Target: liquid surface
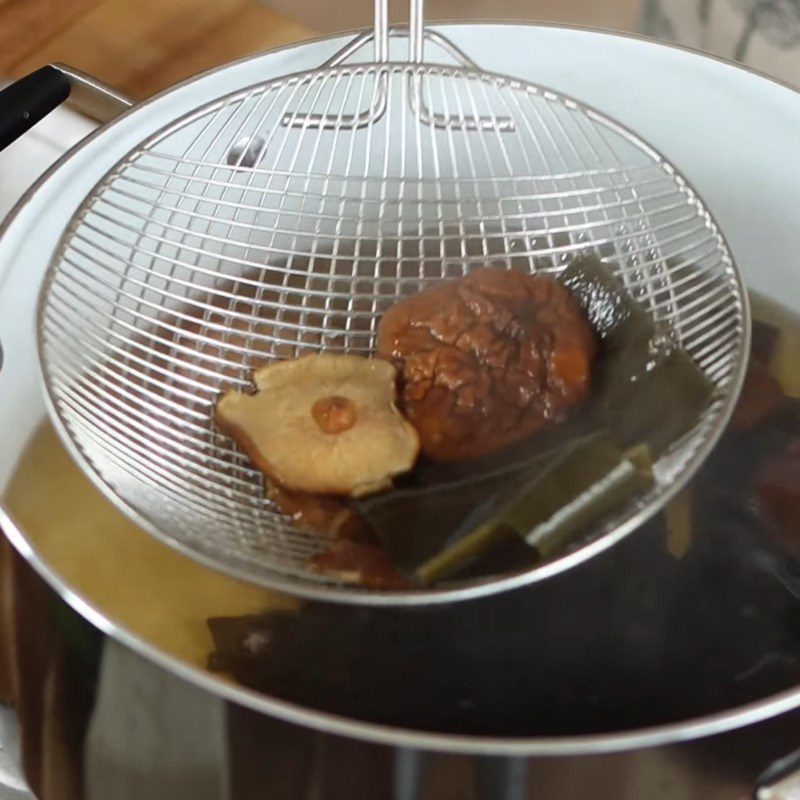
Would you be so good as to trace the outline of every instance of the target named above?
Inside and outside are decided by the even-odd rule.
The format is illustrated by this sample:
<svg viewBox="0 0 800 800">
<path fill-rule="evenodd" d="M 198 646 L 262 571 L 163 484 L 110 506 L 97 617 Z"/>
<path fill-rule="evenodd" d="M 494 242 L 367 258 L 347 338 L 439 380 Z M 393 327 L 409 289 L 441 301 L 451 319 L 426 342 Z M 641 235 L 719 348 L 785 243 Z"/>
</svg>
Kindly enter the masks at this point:
<svg viewBox="0 0 800 800">
<path fill-rule="evenodd" d="M 46 423 L 36 432 L 28 444 L 4 498 L 4 503 L 39 555 L 78 595 L 115 622 L 168 654 L 204 667 L 212 641 L 205 620 L 215 614 L 246 614 L 277 608 L 295 608 L 294 600 L 233 579 L 193 561 L 162 544 L 127 520 L 91 483 L 69 457 L 51 426 Z"/>
</svg>

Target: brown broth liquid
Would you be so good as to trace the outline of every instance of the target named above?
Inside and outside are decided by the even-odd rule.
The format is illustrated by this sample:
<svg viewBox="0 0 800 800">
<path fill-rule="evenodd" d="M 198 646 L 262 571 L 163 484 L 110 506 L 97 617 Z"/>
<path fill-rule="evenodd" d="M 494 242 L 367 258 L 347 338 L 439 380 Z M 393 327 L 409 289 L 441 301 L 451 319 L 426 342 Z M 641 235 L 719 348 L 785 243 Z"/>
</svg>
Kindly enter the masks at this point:
<svg viewBox="0 0 800 800">
<path fill-rule="evenodd" d="M 187 558 L 150 536 L 121 514 L 90 482 L 68 455 L 49 422 L 39 428 L 26 446 L 3 502 L 43 561 L 75 592 L 112 621 L 165 652 L 199 666 L 204 666 L 212 642 L 206 623 L 209 616 L 262 612 L 269 609 L 292 609 L 297 603 L 291 598 L 236 580 Z"/>
</svg>

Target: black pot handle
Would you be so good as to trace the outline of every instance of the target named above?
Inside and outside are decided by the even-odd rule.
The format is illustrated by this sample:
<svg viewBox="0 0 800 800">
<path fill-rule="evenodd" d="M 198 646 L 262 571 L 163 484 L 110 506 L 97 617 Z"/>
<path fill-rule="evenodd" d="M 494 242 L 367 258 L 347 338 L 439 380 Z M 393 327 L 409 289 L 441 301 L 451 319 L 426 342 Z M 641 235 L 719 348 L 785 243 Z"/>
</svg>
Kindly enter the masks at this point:
<svg viewBox="0 0 800 800">
<path fill-rule="evenodd" d="M 0 91 L 0 150 L 4 149 L 67 99 L 71 90 L 70 82 L 66 75 L 52 66 L 45 66 L 26 76 Z"/>
<path fill-rule="evenodd" d="M 108 122 L 132 106 L 132 102 L 122 95 L 88 75 L 62 64 L 53 64 L 41 68 L 0 90 L 0 152 L 57 107 L 66 101 L 83 115 L 100 123 Z M 0 345 L 0 370 L 3 365 L 3 353 Z"/>
<path fill-rule="evenodd" d="M 100 122 L 106 122 L 131 106 L 131 101 L 87 75 L 60 64 L 43 66 L 0 91 L 0 150 L 5 148 L 61 104 L 68 100 L 83 113 Z"/>
</svg>

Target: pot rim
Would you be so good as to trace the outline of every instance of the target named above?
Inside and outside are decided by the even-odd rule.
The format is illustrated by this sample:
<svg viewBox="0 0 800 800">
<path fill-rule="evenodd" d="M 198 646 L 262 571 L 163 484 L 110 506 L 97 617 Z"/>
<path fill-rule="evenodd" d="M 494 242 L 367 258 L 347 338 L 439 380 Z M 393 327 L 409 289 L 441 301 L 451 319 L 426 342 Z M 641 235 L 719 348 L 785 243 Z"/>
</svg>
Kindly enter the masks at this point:
<svg viewBox="0 0 800 800">
<path fill-rule="evenodd" d="M 104 633 L 174 674 L 222 698 L 288 722 L 335 734 L 386 745 L 462 754 L 509 756 L 562 756 L 608 753 L 687 741 L 728 731 L 764 720 L 800 706 L 800 686 L 735 708 L 683 721 L 628 731 L 570 736 L 531 737 L 506 737 L 446 734 L 367 722 L 317 710 L 277 698 L 216 677 L 169 654 L 122 627 L 73 591 L 28 543 L 23 531 L 0 501 L 0 527 L 16 550 L 69 606 Z M 176 90 L 235 65 L 275 52 L 286 52 L 309 45 L 346 37 L 357 32 L 345 32 L 320 37 L 255 53 L 195 75 L 136 104 L 111 121 L 99 127 L 56 160 L 22 196 L 0 225 L 0 244 L 17 217 L 44 185 L 70 158 L 125 119 Z M 483 20 L 437 21 L 430 27 L 499 25 L 565 30 L 643 42 L 651 46 L 672 49 L 735 68 L 787 89 L 800 97 L 800 90 L 786 82 L 722 57 L 704 53 L 694 48 L 656 40 L 646 36 L 577 25 Z M 0 292 L 6 280 L 0 278 Z"/>
</svg>

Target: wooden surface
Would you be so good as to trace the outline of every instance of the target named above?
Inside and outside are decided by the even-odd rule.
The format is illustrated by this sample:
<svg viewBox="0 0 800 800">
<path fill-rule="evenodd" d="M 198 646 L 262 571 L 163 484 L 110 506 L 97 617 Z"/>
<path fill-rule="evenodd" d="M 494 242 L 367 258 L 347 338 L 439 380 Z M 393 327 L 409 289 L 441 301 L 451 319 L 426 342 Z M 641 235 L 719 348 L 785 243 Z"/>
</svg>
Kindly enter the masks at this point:
<svg viewBox="0 0 800 800">
<path fill-rule="evenodd" d="M 582 25 L 623 30 L 633 30 L 637 28 L 645 0 L 425 0 L 425 15 L 428 20 L 483 20 L 540 21 Z M 290 15 L 293 19 L 326 33 L 362 27 L 372 24 L 372 0 L 342 0 L 335 2 L 328 0 L 265 0 L 274 10 Z M 390 20 L 400 22 L 407 20 L 408 0 L 389 0 Z"/>
<path fill-rule="evenodd" d="M 256 51 L 284 45 L 323 33 L 369 24 L 372 9 L 369 0 L 131 0 L 0 0 L 0 77 L 18 77 L 46 63 L 58 60 L 88 72 L 134 99 L 143 98 L 196 73 Z M 640 0 L 462 0 L 440 0 L 440 8 L 433 3 L 432 17 L 522 18 L 626 28 L 635 27 Z"/>
<path fill-rule="evenodd" d="M 135 99 L 145 97 L 193 74 L 253 52 L 283 45 L 314 36 L 314 31 L 254 0 L 0 0 L 0 74 L 17 77 L 51 61 L 61 61 L 89 73 Z"/>
</svg>

